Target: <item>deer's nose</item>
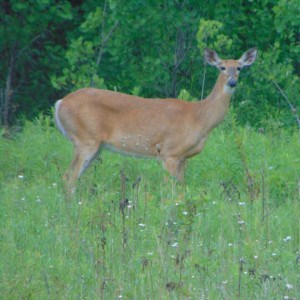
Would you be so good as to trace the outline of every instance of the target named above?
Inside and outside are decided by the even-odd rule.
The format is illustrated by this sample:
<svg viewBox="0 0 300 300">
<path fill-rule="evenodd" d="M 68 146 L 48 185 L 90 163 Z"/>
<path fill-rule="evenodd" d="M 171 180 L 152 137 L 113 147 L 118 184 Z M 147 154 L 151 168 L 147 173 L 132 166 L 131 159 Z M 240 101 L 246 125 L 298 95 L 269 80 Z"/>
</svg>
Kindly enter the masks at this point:
<svg viewBox="0 0 300 300">
<path fill-rule="evenodd" d="M 235 87 L 237 85 L 237 81 L 235 79 L 231 78 L 230 78 L 227 83 L 231 88 Z"/>
</svg>

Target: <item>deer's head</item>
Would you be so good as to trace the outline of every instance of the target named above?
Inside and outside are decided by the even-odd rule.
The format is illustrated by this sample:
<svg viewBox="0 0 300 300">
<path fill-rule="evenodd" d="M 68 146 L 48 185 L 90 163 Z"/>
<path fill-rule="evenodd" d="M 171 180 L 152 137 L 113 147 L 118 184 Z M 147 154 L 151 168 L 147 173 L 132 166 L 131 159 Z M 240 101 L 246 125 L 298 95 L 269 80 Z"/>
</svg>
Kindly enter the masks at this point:
<svg viewBox="0 0 300 300">
<path fill-rule="evenodd" d="M 205 58 L 207 62 L 211 65 L 216 66 L 224 76 L 226 81 L 226 85 L 232 90 L 237 84 L 238 77 L 240 72 L 243 67 L 249 66 L 255 61 L 257 54 L 257 48 L 252 48 L 244 53 L 239 60 L 234 60 L 230 59 L 228 60 L 224 60 L 220 59 L 217 53 L 213 50 L 206 48 L 205 51 Z"/>
</svg>

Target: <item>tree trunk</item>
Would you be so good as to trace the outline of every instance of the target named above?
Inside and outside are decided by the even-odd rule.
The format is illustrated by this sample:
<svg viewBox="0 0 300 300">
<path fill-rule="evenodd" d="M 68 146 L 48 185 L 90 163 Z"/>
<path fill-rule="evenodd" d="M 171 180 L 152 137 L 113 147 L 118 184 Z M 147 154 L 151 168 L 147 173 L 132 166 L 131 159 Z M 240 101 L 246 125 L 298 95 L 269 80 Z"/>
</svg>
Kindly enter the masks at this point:
<svg viewBox="0 0 300 300">
<path fill-rule="evenodd" d="M 12 77 L 14 61 L 13 57 L 12 56 L 8 72 L 4 94 L 4 98 L 3 105 L 2 110 L 1 108 L 2 114 L 1 118 L 2 126 L 5 128 L 3 129 L 7 129 L 9 124 L 9 116 L 11 103 L 12 95 L 11 85 L 12 83 Z"/>
</svg>

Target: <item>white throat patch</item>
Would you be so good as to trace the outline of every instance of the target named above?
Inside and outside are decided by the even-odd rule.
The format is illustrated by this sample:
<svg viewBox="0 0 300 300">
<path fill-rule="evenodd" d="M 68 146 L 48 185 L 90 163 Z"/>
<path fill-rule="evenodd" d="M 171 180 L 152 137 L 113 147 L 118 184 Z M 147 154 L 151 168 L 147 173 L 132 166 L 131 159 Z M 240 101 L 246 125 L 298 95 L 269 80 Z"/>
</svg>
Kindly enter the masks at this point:
<svg viewBox="0 0 300 300">
<path fill-rule="evenodd" d="M 229 87 L 226 83 L 223 88 L 223 91 L 224 93 L 233 94 L 235 90 L 235 88 L 233 88 Z"/>
</svg>

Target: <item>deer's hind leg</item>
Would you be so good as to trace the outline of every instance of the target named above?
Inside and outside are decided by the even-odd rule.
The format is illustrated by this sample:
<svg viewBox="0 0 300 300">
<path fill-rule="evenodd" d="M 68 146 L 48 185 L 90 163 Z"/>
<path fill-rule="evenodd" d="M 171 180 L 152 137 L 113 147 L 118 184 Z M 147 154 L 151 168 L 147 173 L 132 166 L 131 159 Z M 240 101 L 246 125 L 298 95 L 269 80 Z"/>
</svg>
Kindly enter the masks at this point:
<svg viewBox="0 0 300 300">
<path fill-rule="evenodd" d="M 88 141 L 86 142 L 74 143 L 74 157 L 69 168 L 66 172 L 64 176 L 64 181 L 65 179 L 67 189 L 70 191 L 74 191 L 75 185 L 76 180 L 79 178 L 88 167 L 98 152 L 100 144 L 99 142 L 97 143 L 94 141 Z"/>
</svg>

